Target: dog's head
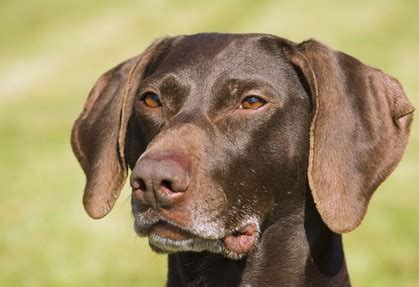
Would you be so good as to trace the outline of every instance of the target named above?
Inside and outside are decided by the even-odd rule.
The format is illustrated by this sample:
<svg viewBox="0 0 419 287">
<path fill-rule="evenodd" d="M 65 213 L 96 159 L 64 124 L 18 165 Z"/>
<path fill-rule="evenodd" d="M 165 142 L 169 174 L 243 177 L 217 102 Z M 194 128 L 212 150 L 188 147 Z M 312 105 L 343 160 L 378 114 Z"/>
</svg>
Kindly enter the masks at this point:
<svg viewBox="0 0 419 287">
<path fill-rule="evenodd" d="M 142 54 L 123 63 L 101 76 L 88 97 L 84 110 L 74 125 L 71 144 L 87 178 L 83 206 L 92 218 L 101 218 L 111 210 L 131 168 L 132 204 L 136 233 L 147 236 L 153 249 L 163 252 L 186 251 L 212 251 L 233 258 L 241 258 L 254 246 L 261 231 L 261 224 L 294 214 L 304 207 L 305 191 L 308 183 L 318 211 L 326 225 L 337 233 L 348 232 L 359 225 L 366 212 L 369 200 L 380 183 L 390 174 L 402 157 L 407 141 L 414 110 L 397 80 L 342 53 L 333 50 L 313 40 L 297 44 L 269 35 L 198 34 L 163 39 L 155 42 Z"/>
</svg>

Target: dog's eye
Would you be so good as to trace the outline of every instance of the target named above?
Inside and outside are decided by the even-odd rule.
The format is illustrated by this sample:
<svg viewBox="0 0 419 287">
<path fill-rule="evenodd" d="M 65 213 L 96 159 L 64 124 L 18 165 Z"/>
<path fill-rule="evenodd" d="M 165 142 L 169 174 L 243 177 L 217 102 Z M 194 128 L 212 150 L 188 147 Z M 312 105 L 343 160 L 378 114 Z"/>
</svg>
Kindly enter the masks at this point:
<svg viewBox="0 0 419 287">
<path fill-rule="evenodd" d="M 242 102 L 240 106 L 241 109 L 257 109 L 265 105 L 266 103 L 267 102 L 263 99 L 257 96 L 248 96 L 250 97 L 246 97 Z"/>
<path fill-rule="evenodd" d="M 150 92 L 147 92 L 142 98 L 142 100 L 147 107 L 153 108 L 157 108 L 161 106 L 162 105 L 158 95 L 154 93 Z"/>
</svg>

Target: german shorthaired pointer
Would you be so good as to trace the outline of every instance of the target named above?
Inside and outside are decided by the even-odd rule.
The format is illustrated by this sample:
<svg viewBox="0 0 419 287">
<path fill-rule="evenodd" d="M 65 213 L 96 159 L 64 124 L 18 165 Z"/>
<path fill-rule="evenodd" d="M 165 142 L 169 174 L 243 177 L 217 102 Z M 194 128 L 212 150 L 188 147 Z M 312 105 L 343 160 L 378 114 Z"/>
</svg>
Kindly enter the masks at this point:
<svg viewBox="0 0 419 287">
<path fill-rule="evenodd" d="M 379 70 L 366 65 L 351 56 L 333 50 L 312 39 L 299 44 L 272 35 L 256 34 L 215 34 L 211 33 L 164 38 L 156 41 L 141 54 L 124 62 L 102 75 L 94 86 L 72 131 L 72 147 L 87 177 L 83 201 L 87 213 L 93 218 L 102 218 L 111 210 L 131 169 L 132 205 L 135 231 L 141 236 L 146 236 L 152 249 L 159 253 L 168 253 L 168 286 L 350 286 L 340 235 L 355 229 L 362 221 L 372 194 L 394 169 L 402 157 L 408 140 L 414 109 L 397 80 Z"/>
</svg>

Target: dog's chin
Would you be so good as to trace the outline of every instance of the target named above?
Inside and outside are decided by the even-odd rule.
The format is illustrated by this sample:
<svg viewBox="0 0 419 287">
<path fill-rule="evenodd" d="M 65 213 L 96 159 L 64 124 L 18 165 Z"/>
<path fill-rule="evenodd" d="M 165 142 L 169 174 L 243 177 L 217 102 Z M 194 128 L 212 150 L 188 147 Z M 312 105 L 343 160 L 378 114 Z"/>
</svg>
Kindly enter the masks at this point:
<svg viewBox="0 0 419 287">
<path fill-rule="evenodd" d="M 223 255 L 228 258 L 237 260 L 242 258 L 248 254 L 257 244 L 259 232 L 258 224 L 252 222 L 245 224 L 224 236 L 217 238 L 208 238 L 196 234 L 186 229 L 174 224 L 160 220 L 145 226 L 139 226 L 136 224 L 136 230 L 139 235 L 148 237 L 150 247 L 157 253 L 193 252 L 201 252 L 205 251 Z"/>
</svg>

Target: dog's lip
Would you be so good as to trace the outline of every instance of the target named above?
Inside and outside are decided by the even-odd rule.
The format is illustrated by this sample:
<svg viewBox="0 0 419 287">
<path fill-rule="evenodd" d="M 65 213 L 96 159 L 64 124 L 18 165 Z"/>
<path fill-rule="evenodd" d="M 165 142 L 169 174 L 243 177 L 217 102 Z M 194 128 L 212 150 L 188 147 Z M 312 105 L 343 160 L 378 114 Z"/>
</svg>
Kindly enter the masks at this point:
<svg viewBox="0 0 419 287">
<path fill-rule="evenodd" d="M 152 234 L 158 235 L 160 237 L 168 239 L 174 241 L 180 241 L 198 237 L 193 234 L 187 230 L 176 225 L 175 224 L 164 221 L 158 221 L 158 222 L 151 226 L 149 233 Z"/>
<path fill-rule="evenodd" d="M 244 254 L 249 252 L 253 247 L 256 244 L 258 231 L 256 223 L 250 223 L 243 225 L 232 233 L 228 235 L 222 239 L 224 247 L 228 252 L 236 254 Z"/>
<path fill-rule="evenodd" d="M 219 238 L 207 238 L 194 234 L 186 229 L 161 220 L 150 228 L 149 235 L 155 238 L 159 238 L 168 240 L 168 242 L 180 242 L 178 243 L 194 240 L 204 240 L 216 242 L 217 241 L 223 245 L 225 252 L 229 257 L 238 258 L 248 253 L 255 245 L 257 241 L 258 230 L 256 223 L 250 223 L 242 225 L 226 235 L 226 236 Z"/>
<path fill-rule="evenodd" d="M 185 226 L 172 221 L 160 215 L 144 220 L 139 225 L 138 222 L 134 225 L 136 231 L 139 236 L 148 236 L 150 245 L 155 251 L 163 252 L 186 251 L 181 249 L 184 245 L 197 245 L 191 242 L 204 242 L 208 245 L 220 246 L 221 249 L 217 249 L 228 257 L 234 259 L 239 259 L 248 254 L 257 243 L 259 234 L 258 222 L 255 220 L 243 222 L 237 228 L 231 229 L 223 235 L 209 237 L 195 232 L 193 228 Z"/>
</svg>

